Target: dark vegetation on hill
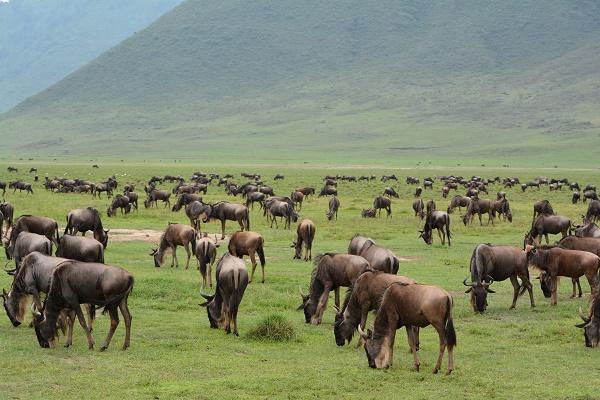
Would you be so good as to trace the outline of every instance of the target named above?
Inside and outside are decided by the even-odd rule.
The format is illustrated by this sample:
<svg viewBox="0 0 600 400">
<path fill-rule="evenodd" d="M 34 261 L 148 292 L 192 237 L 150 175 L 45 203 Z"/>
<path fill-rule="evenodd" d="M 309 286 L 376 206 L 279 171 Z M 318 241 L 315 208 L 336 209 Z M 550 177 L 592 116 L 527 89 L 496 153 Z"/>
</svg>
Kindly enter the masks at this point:
<svg viewBox="0 0 600 400">
<path fill-rule="evenodd" d="M 213 159 L 231 158 L 233 162 L 372 162 L 400 164 L 410 162 L 496 164 L 596 167 L 591 161 L 599 155 L 593 144 L 600 132 L 598 115 L 600 82 L 599 3 L 515 1 L 491 2 L 457 1 L 261 1 L 257 2 L 189 0 L 82 68 L 0 117 L 0 131 L 16 133 L 4 143 L 1 153 L 28 156 L 56 156 Z"/>
</svg>

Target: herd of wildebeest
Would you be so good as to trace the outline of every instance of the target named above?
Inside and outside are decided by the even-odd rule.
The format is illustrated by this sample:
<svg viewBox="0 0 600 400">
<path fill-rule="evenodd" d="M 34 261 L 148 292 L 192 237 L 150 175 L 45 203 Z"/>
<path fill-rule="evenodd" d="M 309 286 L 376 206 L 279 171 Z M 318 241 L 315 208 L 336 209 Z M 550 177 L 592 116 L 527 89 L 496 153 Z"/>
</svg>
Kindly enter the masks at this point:
<svg viewBox="0 0 600 400">
<path fill-rule="evenodd" d="M 377 180 L 375 176 L 325 176 L 322 189 L 299 187 L 288 196 L 277 196 L 273 187 L 264 184 L 258 174 L 242 174 L 245 184 L 235 185 L 233 173 L 223 176 L 196 172 L 188 183 L 180 176 L 153 176 L 146 183 L 124 184 L 122 192 L 114 175 L 100 184 L 78 179 L 46 178 L 43 187 L 52 192 L 90 193 L 94 198 L 104 192 L 111 202 L 105 215 L 112 217 L 139 209 L 135 185 L 144 185 L 146 210 L 157 206 L 158 201 L 171 208 L 171 196 L 175 199 L 172 211 L 184 210 L 191 224 L 169 223 L 152 255 L 156 268 L 164 265 L 169 251 L 172 255 L 171 267 L 180 265 L 175 250 L 182 245 L 187 253 L 186 270 L 193 254 L 197 260 L 202 277 L 200 289 L 211 327 L 238 334 L 237 315 L 244 293 L 260 261 L 263 284 L 265 280 L 264 237 L 250 229 L 250 210 L 257 204 L 272 227 L 279 227 L 278 217 L 286 229 L 298 222 L 294 258 L 312 262 L 312 245 L 316 232 L 315 223 L 308 218 L 298 220 L 303 200 L 312 195 L 331 196 L 326 214 L 329 221 L 337 220 L 340 203 L 337 190 L 337 181 Z M 549 190 L 571 189 L 573 203 L 591 200 L 580 224 L 554 212 L 548 199 L 535 202 L 533 220 L 522 247 L 482 244 L 475 246 L 470 261 L 470 275 L 463 282 L 470 294 L 473 312 L 485 313 L 491 283 L 509 279 L 514 287 L 513 308 L 521 294 L 528 290 L 531 307 L 535 306 L 529 267 L 533 266 L 541 271 L 539 278 L 545 295 L 555 305 L 558 278 L 562 276 L 572 278 L 573 296 L 582 296 L 579 278 L 586 276 L 592 292 L 589 314 L 580 313 L 586 346 L 596 347 L 600 339 L 600 302 L 598 270 L 600 263 L 600 229 L 595 223 L 600 216 L 600 205 L 593 184 L 584 188 L 582 197 L 578 183 L 543 177 L 521 184 L 517 178 L 496 178 L 439 176 L 422 180 L 407 176 L 406 184 L 415 186 L 413 208 L 415 217 L 425 222 L 420 234 L 427 245 L 433 244 L 435 228 L 442 244 L 451 246 L 450 215 L 458 207 L 464 225 L 471 224 L 476 216 L 483 225 L 482 215 L 487 214 L 488 224 L 498 218 L 512 222 L 512 213 L 504 188 L 519 186 L 524 191 L 531 187 L 547 186 Z M 86 333 L 90 350 L 95 344 L 90 332 L 96 308 L 103 308 L 111 317 L 110 331 L 100 351 L 107 348 L 119 323 L 118 310 L 122 313 L 126 329 L 124 349 L 130 346 L 131 315 L 126 302 L 134 284 L 134 277 L 123 268 L 104 264 L 104 253 L 110 233 L 103 228 L 100 211 L 92 207 L 70 210 L 62 237 L 56 220 L 44 216 L 22 215 L 13 221 L 15 207 L 4 199 L 0 205 L 0 233 L 8 260 L 14 260 L 15 268 L 3 270 L 14 276 L 10 289 L 2 293 L 5 311 L 15 327 L 24 322 L 30 295 L 32 320 L 41 347 L 54 347 L 58 330 L 68 328 L 67 348 L 72 344 L 73 325 L 76 317 Z M 297 310 L 303 310 L 307 323 L 320 324 L 330 293 L 334 291 L 336 310 L 334 330 L 336 344 L 343 346 L 358 332 L 365 348 L 369 367 L 386 368 L 391 366 L 396 329 L 405 326 L 415 368 L 419 369 L 419 328 L 433 325 L 439 335 L 439 356 L 433 372 L 438 373 L 444 353 L 448 349 L 448 375 L 454 368 L 453 355 L 456 339 L 452 316 L 453 298 L 441 287 L 421 284 L 409 277 L 397 275 L 400 260 L 392 251 L 357 233 L 351 238 L 347 253 L 325 253 L 316 256 L 307 295 L 300 290 L 302 303 Z M 392 218 L 392 198 L 399 198 L 397 191 L 398 179 L 393 175 L 384 175 L 378 180 L 390 183 L 361 214 L 363 218 L 380 217 L 382 208 Z M 221 221 L 221 240 L 225 239 L 225 221 L 236 221 L 240 229 L 229 236 L 226 252 L 217 260 L 218 242 L 201 230 L 201 223 Z M 242 202 L 203 203 L 200 193 L 206 194 L 210 185 L 221 187 L 228 199 L 241 197 Z M 442 188 L 442 197 L 450 202 L 447 210 L 440 210 L 433 200 L 422 201 L 423 190 L 433 190 L 434 183 Z M 18 179 L 7 186 L 15 193 L 17 189 L 34 195 L 31 184 Z M 377 310 L 372 330 L 364 331 L 368 313 Z M 212 267 L 216 261 L 215 294 L 205 294 L 205 287 L 213 287 Z M 549 246 L 548 234 L 561 234 L 562 238 L 555 245 Z M 486 197 L 491 186 L 498 188 L 495 201 Z M 349 287 L 344 302 L 340 304 L 340 287 Z M 250 256 L 252 269 L 249 275 L 243 256 Z M 466 190 L 466 195 L 449 196 L 452 191 Z M 177 183 L 172 189 L 159 189 L 167 183 Z M 274 183 L 286 177 L 277 173 Z M 7 184 L 0 182 L 4 197 Z M 81 304 L 85 304 L 88 320 L 84 315 Z M 7 172 L 18 172 L 17 168 L 9 167 Z M 84 235 L 91 230 L 93 237 Z"/>
</svg>

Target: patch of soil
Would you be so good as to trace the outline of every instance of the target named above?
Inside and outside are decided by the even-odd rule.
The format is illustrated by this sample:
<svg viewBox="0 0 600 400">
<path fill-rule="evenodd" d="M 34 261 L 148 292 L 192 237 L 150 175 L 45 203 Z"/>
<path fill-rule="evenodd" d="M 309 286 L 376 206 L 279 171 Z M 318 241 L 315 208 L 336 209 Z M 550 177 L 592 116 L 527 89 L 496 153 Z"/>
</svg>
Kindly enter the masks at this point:
<svg viewBox="0 0 600 400">
<path fill-rule="evenodd" d="M 163 231 L 157 230 L 145 230 L 127 229 L 115 228 L 110 230 L 109 235 L 109 241 L 119 242 L 124 241 L 134 241 L 138 240 L 145 241 L 153 243 L 158 244 Z M 217 237 L 219 242 L 227 242 L 229 239 L 229 235 L 226 235 L 224 240 L 221 240 L 219 235 L 215 233 L 209 233 L 211 238 Z"/>
</svg>

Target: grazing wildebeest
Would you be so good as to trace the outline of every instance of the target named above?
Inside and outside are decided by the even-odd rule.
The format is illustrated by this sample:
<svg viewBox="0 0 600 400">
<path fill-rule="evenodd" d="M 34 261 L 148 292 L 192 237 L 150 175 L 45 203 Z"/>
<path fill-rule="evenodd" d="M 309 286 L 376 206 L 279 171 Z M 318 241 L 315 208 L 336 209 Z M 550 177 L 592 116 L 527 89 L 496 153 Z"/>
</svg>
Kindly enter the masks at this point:
<svg viewBox="0 0 600 400">
<path fill-rule="evenodd" d="M 5 244 L 5 252 L 7 260 L 15 260 L 16 271 L 19 270 L 22 259 L 30 253 L 34 251 L 38 251 L 44 254 L 51 255 L 52 253 L 52 243 L 48 238 L 43 235 L 25 231 L 21 231 L 13 240 L 13 234 L 11 231 L 11 238 L 9 242 Z"/>
<path fill-rule="evenodd" d="M 104 249 L 102 243 L 93 238 L 84 236 L 64 235 L 61 239 L 60 243 L 56 250 L 55 255 L 58 257 L 72 259 L 84 262 L 91 262 L 104 263 Z"/>
<path fill-rule="evenodd" d="M 433 229 L 436 228 L 443 245 L 445 244 L 445 239 L 447 235 L 448 241 L 448 246 L 451 246 L 451 235 L 449 226 L 450 222 L 450 217 L 446 212 L 440 211 L 435 211 L 427 216 L 425 224 L 423 230 L 418 232 L 422 234 L 419 236 L 429 245 L 433 243 Z M 445 226 L 445 232 L 443 231 Z"/>
<path fill-rule="evenodd" d="M 341 286 L 349 287 L 360 274 L 369 267 L 369 262 L 360 256 L 347 254 L 325 253 L 317 256 L 315 262 L 315 266 L 312 272 L 309 295 L 304 295 L 300 287 L 300 292 L 302 299 L 302 303 L 297 310 L 304 310 L 305 321 L 314 325 L 320 325 L 329 297 L 329 292 L 333 290 L 335 294 L 335 304 L 339 308 L 340 302 L 339 291 Z"/>
<path fill-rule="evenodd" d="M 131 315 L 127 305 L 127 299 L 133 288 L 134 278 L 129 272 L 119 267 L 97 263 L 84 263 L 72 260 L 68 260 L 58 265 L 53 272 L 50 286 L 42 313 L 34 312 L 34 325 L 39 344 L 42 348 L 55 347 L 56 325 L 59 314 L 63 308 L 69 308 L 74 310 L 86 334 L 90 350 L 94 348 L 94 342 L 85 320 L 80 304 L 87 303 L 100 307 L 105 307 L 103 313 L 109 311 L 111 323 L 107 338 L 99 351 L 106 350 L 119 323 L 117 308 L 120 309 L 126 326 L 125 341 L 122 349 L 124 350 L 130 346 Z"/>
<path fill-rule="evenodd" d="M 598 269 L 600 265 L 600 257 L 587 251 L 563 249 L 559 247 L 541 248 L 534 245 L 529 245 L 525 248 L 528 263 L 547 274 L 547 278 L 541 277 L 541 279 L 546 279 L 546 285 L 550 286 L 551 296 L 550 306 L 556 305 L 557 301 L 557 290 L 558 276 L 566 276 L 575 279 L 585 275 L 589 282 L 592 294 L 596 288 L 594 281 L 594 277 L 598 274 Z"/>
<path fill-rule="evenodd" d="M 67 223 L 64 234 L 70 234 L 75 235 L 79 232 L 81 232 L 83 236 L 88 230 L 93 232 L 94 239 L 102 243 L 103 247 L 106 248 L 108 240 L 108 234 L 109 230 L 104 230 L 99 213 L 94 207 L 88 207 L 84 209 L 75 209 L 70 211 L 66 217 Z"/>
<path fill-rule="evenodd" d="M 583 225 L 579 225 L 577 226 L 573 229 L 573 233 L 578 236 L 598 238 L 600 238 L 600 227 L 598 227 L 594 222 L 590 222 L 588 223 Z"/>
<path fill-rule="evenodd" d="M 207 301 L 199 305 L 207 308 L 209 322 L 212 329 L 224 328 L 227 334 L 231 333 L 231 324 L 233 321 L 235 335 L 239 336 L 237 325 L 237 316 L 238 310 L 248 283 L 248 274 L 246 266 L 243 260 L 235 257 L 228 253 L 224 253 L 218 263 L 216 274 L 216 292 L 213 296 L 204 294 L 201 287 L 200 293 Z"/>
<path fill-rule="evenodd" d="M 18 168 L 10 166 L 8 168 L 7 166 L 7 171 L 10 172 L 18 172 Z"/>
<path fill-rule="evenodd" d="M 515 308 L 518 296 L 522 294 L 527 289 L 529 293 L 530 297 L 531 308 L 535 307 L 532 286 L 530 282 L 528 267 L 527 256 L 524 250 L 513 246 L 493 246 L 486 244 L 480 244 L 474 249 L 470 263 L 470 274 L 471 284 L 466 284 L 467 278 L 462 282 L 467 286 L 471 286 L 465 293 L 471 293 L 471 304 L 473 311 L 481 313 L 486 311 L 487 305 L 487 293 L 495 293 L 488 287 L 495 281 L 501 281 L 510 279 L 514 289 L 513 301 L 510 309 Z M 522 286 L 519 282 L 517 278 L 521 278 Z"/>
<path fill-rule="evenodd" d="M 588 184 L 584 189 L 584 192 L 591 191 L 596 192 L 596 186 L 592 184 Z"/>
<path fill-rule="evenodd" d="M 258 190 L 259 192 L 264 194 L 268 196 L 275 196 L 275 195 L 273 187 L 269 186 L 260 186 Z"/>
<path fill-rule="evenodd" d="M 9 230 L 13 227 L 13 222 L 14 208 L 12 204 L 8 202 L 1 202 L 0 205 L 0 212 L 2 215 L 5 222 L 6 220 L 6 228 L 5 233 L 8 234 Z M 1 237 L 1 232 L 0 235 Z"/>
<path fill-rule="evenodd" d="M 211 220 L 221 220 L 222 234 L 221 240 L 225 239 L 225 225 L 227 220 L 237 221 L 241 231 L 250 230 L 249 210 L 245 205 L 239 204 L 234 204 L 222 201 L 223 202 L 217 202 L 211 205 L 211 210 L 204 220 L 204 222 Z"/>
<path fill-rule="evenodd" d="M 290 198 L 294 204 L 294 206 L 298 208 L 298 211 L 301 211 L 304 195 L 301 191 L 295 191 L 291 193 Z"/>
<path fill-rule="evenodd" d="M 383 292 L 391 283 L 398 282 L 402 284 L 417 284 L 418 282 L 409 277 L 390 274 L 384 272 L 368 269 L 359 276 L 349 288 L 346 295 L 343 306 L 341 311 L 336 312 L 334 327 L 334 334 L 337 346 L 343 346 L 347 340 L 349 344 L 359 324 L 364 331 L 369 311 L 377 308 L 378 302 Z M 413 330 L 407 328 L 407 333 L 409 340 L 409 346 L 412 339 Z M 360 338 L 357 347 L 361 344 Z M 419 331 L 414 331 L 417 336 Z M 415 340 L 418 342 L 418 336 Z"/>
<path fill-rule="evenodd" d="M 539 201 L 538 201 L 534 203 L 533 208 L 533 219 L 534 221 L 536 217 L 540 215 L 556 215 L 554 212 L 552 207 L 550 203 L 547 199 Z"/>
<path fill-rule="evenodd" d="M 151 208 L 155 202 L 159 200 L 163 201 L 165 209 L 168 205 L 170 208 L 170 199 L 171 193 L 167 190 L 157 190 L 155 189 L 150 192 L 147 199 L 145 199 L 144 204 L 146 209 Z"/>
<path fill-rule="evenodd" d="M 298 225 L 297 230 L 297 240 L 292 245 L 295 249 L 294 259 L 302 259 L 302 249 L 304 246 L 305 254 L 304 261 L 312 261 L 312 243 L 314 239 L 316 231 L 315 223 L 309 219 L 302 219 Z"/>
<path fill-rule="evenodd" d="M 46 236 L 49 240 L 53 242 L 56 247 L 59 243 L 59 237 L 58 224 L 54 219 L 47 217 L 27 215 L 22 215 L 16 219 L 9 240 L 11 242 L 16 239 L 17 235 L 23 231 L 35 233 Z"/>
<path fill-rule="evenodd" d="M 561 233 L 563 238 L 564 237 L 570 234 L 571 220 L 565 216 L 553 215 L 548 215 L 542 214 L 535 219 L 530 230 L 527 235 L 533 239 L 539 244 L 541 241 L 542 234 L 545 237 L 547 245 L 549 243 L 548 234 L 556 234 Z"/>
<path fill-rule="evenodd" d="M 28 193 L 34 194 L 30 183 L 20 180 L 16 180 L 18 181 L 10 182 L 9 185 L 9 189 L 14 189 L 13 194 L 15 193 L 17 189 L 19 189 L 21 194 L 22 190 L 24 190 Z"/>
<path fill-rule="evenodd" d="M 385 209 L 387 213 L 387 217 L 390 217 L 392 212 L 391 209 L 391 201 L 389 198 L 381 196 L 377 196 L 374 201 L 374 203 L 373 207 L 375 210 L 379 210 L 378 215 L 380 217 L 381 209 Z"/>
<path fill-rule="evenodd" d="M 274 178 L 274 180 L 282 180 L 286 177 L 282 174 L 276 174 Z"/>
<path fill-rule="evenodd" d="M 293 203 L 289 202 L 276 200 L 265 203 L 265 207 L 264 214 L 267 218 L 271 220 L 270 228 L 275 223 L 278 230 L 278 225 L 276 217 L 281 217 L 285 218 L 284 228 L 291 229 L 291 222 L 297 222 L 298 217 L 298 213 L 294 210 L 293 205 Z"/>
<path fill-rule="evenodd" d="M 200 201 L 193 201 L 185 206 L 185 212 L 189 219 L 192 226 L 196 232 L 200 233 L 200 217 L 204 215 L 204 222 L 211 211 L 211 206 Z"/>
<path fill-rule="evenodd" d="M 391 187 L 387 187 L 384 189 L 383 196 L 399 198 L 399 194 Z"/>
<path fill-rule="evenodd" d="M 123 212 L 126 216 L 130 212 L 131 208 L 131 204 L 129 202 L 129 197 L 119 194 L 117 194 L 113 199 L 110 206 L 107 210 L 107 216 L 112 217 L 116 216 L 116 212 L 117 208 L 121 208 L 121 213 L 123 216 Z"/>
<path fill-rule="evenodd" d="M 228 252 L 232 255 L 241 259 L 242 259 L 244 255 L 248 255 L 251 259 L 252 269 L 249 282 L 252 282 L 257 264 L 255 256 L 255 253 L 258 254 L 262 271 L 262 284 L 265 280 L 265 270 L 264 241 L 264 237 L 257 232 L 247 231 L 236 231 L 231 236 L 228 246 Z"/>
<path fill-rule="evenodd" d="M 377 214 L 376 213 L 376 209 L 372 208 L 368 209 L 362 209 L 361 214 L 362 218 L 375 218 Z"/>
<path fill-rule="evenodd" d="M 581 191 L 581 189 L 577 182 L 573 182 L 569 183 L 569 188 L 570 190 L 574 190 Z"/>
<path fill-rule="evenodd" d="M 580 192 L 574 191 L 572 197 L 572 204 L 577 204 L 580 200 L 580 196 L 581 198 Z"/>
<path fill-rule="evenodd" d="M 449 375 L 454 368 L 453 352 L 457 342 L 452 316 L 453 300 L 449 293 L 440 287 L 419 284 L 405 285 L 393 282 L 382 295 L 372 335 L 367 336 L 359 325 L 358 331 L 366 342 L 364 347 L 367 355 L 368 363 L 371 368 L 386 369 L 393 363 L 393 348 L 396 330 L 402 326 L 423 328 L 431 324 L 439 334 L 439 356 L 432 373 L 437 373 L 441 367 L 442 358 L 447 346 L 448 349 L 448 368 L 445 375 Z M 420 363 L 417 353 L 415 340 L 410 342 L 414 360 L 415 371 L 419 371 Z"/>
<path fill-rule="evenodd" d="M 448 186 L 444 186 L 442 189 L 442 196 L 443 198 L 447 198 L 447 197 L 449 193 L 449 188 Z"/>
<path fill-rule="evenodd" d="M 125 194 L 129 199 L 129 203 L 132 205 L 136 212 L 138 211 L 138 194 L 132 191 L 130 191 Z"/>
<path fill-rule="evenodd" d="M 260 206 L 259 210 L 263 208 L 264 206 L 264 202 L 266 198 L 266 194 L 262 192 L 251 192 L 247 194 L 247 199 L 245 204 L 247 208 L 251 205 L 253 211 L 254 203 L 258 202 Z"/>
<path fill-rule="evenodd" d="M 413 201 L 412 207 L 415 212 L 415 217 L 417 217 L 417 216 L 422 220 L 424 219 L 425 215 L 424 207 L 425 207 L 422 199 L 418 198 Z"/>
<path fill-rule="evenodd" d="M 425 207 L 426 209 L 426 215 L 432 214 L 431 213 L 431 212 L 435 211 L 437 206 L 436 205 L 435 201 L 433 199 L 429 199 L 431 200 L 428 200 Z"/>
<path fill-rule="evenodd" d="M 159 244 L 157 249 L 153 249 L 150 255 L 154 257 L 155 267 L 161 267 L 165 261 L 167 248 L 170 248 L 172 252 L 172 260 L 171 267 L 179 265 L 176 254 L 176 250 L 177 246 L 184 246 L 187 256 L 186 269 L 188 268 L 191 255 L 193 252 L 195 255 L 196 237 L 196 231 L 191 227 L 182 224 L 174 223 L 170 223 L 161 236 Z M 191 253 L 190 250 L 190 244 L 191 246 Z"/>
<path fill-rule="evenodd" d="M 4 190 L 3 191 L 2 196 L 6 195 L 5 194 L 7 183 L 4 181 L 0 181 L 0 189 Z"/>
<path fill-rule="evenodd" d="M 329 211 L 326 215 L 329 221 L 333 220 L 334 216 L 336 221 L 338 217 L 338 211 L 340 204 L 340 200 L 336 197 L 332 197 L 329 201 Z"/>
<path fill-rule="evenodd" d="M 415 193 L 414 192 L 414 197 L 416 198 L 420 197 L 422 192 L 422 188 L 419 186 L 418 188 L 417 186 Z"/>
<path fill-rule="evenodd" d="M 470 197 L 457 195 L 455 196 L 454 196 L 447 210 L 447 213 L 450 214 L 453 212 L 456 207 L 458 207 L 460 212 L 462 207 L 468 207 L 469 204 L 471 199 Z"/>
<path fill-rule="evenodd" d="M 397 274 L 399 267 L 399 261 L 397 256 L 390 250 L 382 246 L 378 245 L 370 238 L 365 237 L 358 233 L 357 233 L 351 238 L 348 250 L 348 254 L 363 256 L 369 263 L 371 269 L 381 271 L 392 274 Z"/>
<path fill-rule="evenodd" d="M 482 226 L 482 214 L 488 214 L 488 219 L 487 226 L 491 220 L 493 226 L 494 215 L 493 210 L 493 201 L 489 199 L 472 198 L 467 208 L 466 212 L 462 217 L 463 222 L 465 226 L 471 223 L 477 213 L 480 221 L 480 225 Z"/>
<path fill-rule="evenodd" d="M 337 196 L 338 192 L 337 193 L 337 188 L 328 186 L 324 186 L 318 196 L 319 197 L 333 195 L 333 196 Z"/>
<path fill-rule="evenodd" d="M 583 203 L 586 203 L 588 199 L 595 200 L 599 200 L 597 195 L 596 192 L 592 191 L 587 191 L 589 192 L 584 192 L 583 197 Z"/>
<path fill-rule="evenodd" d="M 197 201 L 202 202 L 202 196 L 201 196 L 197 194 L 193 194 L 183 193 L 182 195 L 178 197 L 178 199 L 176 203 L 172 208 L 173 213 L 174 212 L 181 210 L 180 209 L 194 201 Z"/>
<path fill-rule="evenodd" d="M 101 198 L 101 192 L 104 192 L 103 191 L 107 193 L 107 197 L 110 198 L 112 195 L 112 189 L 113 189 L 112 185 L 108 182 L 104 182 L 99 184 L 94 185 L 94 188 L 92 193 L 92 197 L 95 198 L 96 194 L 100 200 Z"/>
<path fill-rule="evenodd" d="M 492 203 L 492 207 L 491 211 L 492 215 L 492 220 L 495 219 L 497 212 L 499 219 L 501 216 L 505 222 L 508 218 L 508 222 L 512 222 L 512 213 L 510 209 L 510 205 L 508 201 L 504 198 L 499 200 Z"/>
<path fill-rule="evenodd" d="M 201 288 L 205 287 L 207 279 L 207 264 L 208 266 L 208 278 L 209 286 L 212 287 L 212 267 L 216 259 L 217 249 L 220 245 L 214 241 L 204 232 L 204 236 L 197 240 L 195 251 L 194 253 L 199 263 L 199 268 L 203 281 Z"/>
<path fill-rule="evenodd" d="M 583 323 L 574 325 L 577 327 L 584 329 L 585 347 L 597 347 L 600 340 L 600 289 L 595 292 L 590 308 L 589 315 L 585 317 L 580 306 L 579 310 L 579 314 L 583 321 Z M 600 278 L 595 277 L 595 287 L 600 287 Z"/>
<path fill-rule="evenodd" d="M 597 221 L 600 219 L 600 201 L 596 200 L 592 200 L 589 205 L 587 211 L 585 215 L 582 215 L 583 221 L 584 224 Z"/>
<path fill-rule="evenodd" d="M 497 200 L 501 200 L 506 199 L 506 192 L 504 191 L 498 191 L 497 194 Z"/>
<path fill-rule="evenodd" d="M 315 193 L 315 188 L 311 187 L 305 187 L 303 188 L 296 188 L 295 191 L 298 191 L 303 193 L 304 197 L 308 199 L 308 196 L 312 194 L 313 196 Z"/>
</svg>

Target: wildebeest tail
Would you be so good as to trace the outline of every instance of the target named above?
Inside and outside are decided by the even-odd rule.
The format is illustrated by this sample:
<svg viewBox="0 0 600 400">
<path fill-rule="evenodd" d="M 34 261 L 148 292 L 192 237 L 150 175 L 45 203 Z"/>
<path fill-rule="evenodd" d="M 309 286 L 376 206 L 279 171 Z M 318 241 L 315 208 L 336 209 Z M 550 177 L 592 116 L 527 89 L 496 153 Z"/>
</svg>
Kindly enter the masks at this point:
<svg viewBox="0 0 600 400">
<path fill-rule="evenodd" d="M 257 251 L 261 265 L 262 266 L 266 265 L 265 264 L 264 247 L 264 238 L 261 238 L 261 243 L 259 247 L 258 246 Z"/>
<path fill-rule="evenodd" d="M 102 313 L 103 315 L 108 311 L 117 307 L 120 302 L 130 294 L 133 288 L 134 280 L 133 276 L 130 275 L 127 287 L 122 293 L 116 296 L 112 299 L 106 303 L 102 304 L 97 308 L 104 306 Z"/>
<path fill-rule="evenodd" d="M 446 311 L 445 320 L 446 318 L 445 337 L 446 343 L 449 349 L 453 348 L 457 345 L 457 341 L 456 334 L 453 324 L 452 313 L 452 298 L 448 296 L 447 300 Z"/>
<path fill-rule="evenodd" d="M 205 242 L 201 242 L 200 245 L 202 249 L 202 254 L 203 254 L 200 260 L 200 271 L 203 276 L 205 276 L 207 271 L 207 262 L 209 261 L 208 248 L 208 244 Z"/>
<path fill-rule="evenodd" d="M 56 240 L 57 246 L 60 242 L 59 231 L 58 225 L 59 224 L 55 223 L 55 230 Z"/>
<path fill-rule="evenodd" d="M 72 228 L 72 223 L 71 218 L 72 220 L 72 216 L 70 213 L 66 218 L 67 223 L 63 235 L 67 234 L 69 230 L 69 228 Z"/>
<path fill-rule="evenodd" d="M 250 231 L 250 223 L 249 214 L 249 210 L 246 210 L 245 219 L 245 221 L 246 231 Z"/>
<path fill-rule="evenodd" d="M 399 269 L 399 262 L 398 258 L 394 257 L 392 262 L 392 266 L 391 273 L 396 275 Z"/>
<path fill-rule="evenodd" d="M 196 230 L 192 229 L 192 236 L 190 240 L 191 244 L 191 250 L 192 254 L 196 254 L 197 238 Z"/>
</svg>

